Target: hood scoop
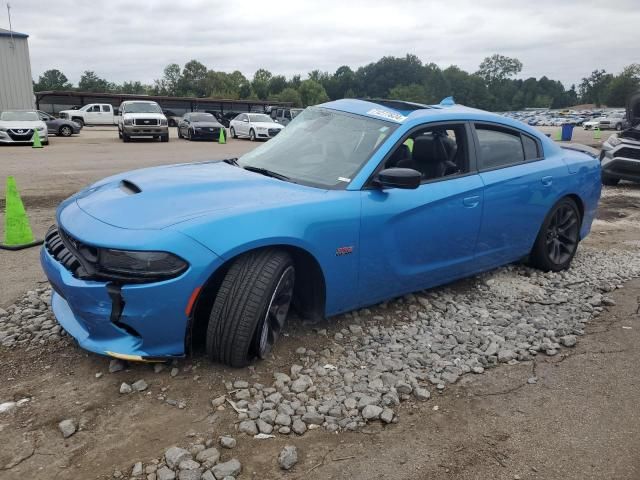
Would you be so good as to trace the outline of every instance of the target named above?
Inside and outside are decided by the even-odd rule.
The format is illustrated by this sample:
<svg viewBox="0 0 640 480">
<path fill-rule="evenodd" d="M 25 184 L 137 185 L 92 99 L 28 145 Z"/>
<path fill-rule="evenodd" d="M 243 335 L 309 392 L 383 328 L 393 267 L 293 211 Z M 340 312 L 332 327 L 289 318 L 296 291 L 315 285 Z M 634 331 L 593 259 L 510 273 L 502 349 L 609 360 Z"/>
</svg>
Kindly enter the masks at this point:
<svg viewBox="0 0 640 480">
<path fill-rule="evenodd" d="M 122 191 L 129 195 L 134 195 L 140 193 L 142 191 L 140 187 L 131 181 L 126 179 L 121 180 L 121 181 L 119 186 Z"/>
</svg>

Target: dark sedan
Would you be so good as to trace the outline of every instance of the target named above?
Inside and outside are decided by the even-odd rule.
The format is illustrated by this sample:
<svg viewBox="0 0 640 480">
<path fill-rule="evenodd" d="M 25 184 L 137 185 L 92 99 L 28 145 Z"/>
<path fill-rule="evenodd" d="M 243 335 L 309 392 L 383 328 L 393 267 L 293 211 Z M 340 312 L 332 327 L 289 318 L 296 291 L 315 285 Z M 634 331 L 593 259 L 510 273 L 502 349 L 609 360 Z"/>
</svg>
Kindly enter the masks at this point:
<svg viewBox="0 0 640 480">
<path fill-rule="evenodd" d="M 200 112 L 189 112 L 184 114 L 178 125 L 178 137 L 190 140 L 200 139 L 211 140 L 217 140 L 220 134 L 220 130 L 225 128 L 216 119 L 212 114 Z"/>
<path fill-rule="evenodd" d="M 39 110 L 37 112 L 42 121 L 46 123 L 49 134 L 54 134 L 57 136 L 69 137 L 75 134 L 79 134 L 82 127 L 78 124 L 68 119 L 59 119 Z"/>
</svg>

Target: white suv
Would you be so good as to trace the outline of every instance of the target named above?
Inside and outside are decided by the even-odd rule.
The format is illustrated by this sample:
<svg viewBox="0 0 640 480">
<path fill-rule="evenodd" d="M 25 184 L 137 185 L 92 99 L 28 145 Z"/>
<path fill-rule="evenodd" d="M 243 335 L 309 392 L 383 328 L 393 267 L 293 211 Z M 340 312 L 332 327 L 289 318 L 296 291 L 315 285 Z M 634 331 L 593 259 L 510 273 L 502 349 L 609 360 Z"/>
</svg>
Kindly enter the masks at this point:
<svg viewBox="0 0 640 480">
<path fill-rule="evenodd" d="M 150 101 L 125 101 L 119 106 L 120 116 L 118 122 L 118 135 L 124 142 L 128 142 L 133 137 L 152 137 L 156 139 L 160 138 L 162 142 L 169 142 L 169 137 L 168 122 L 160 107 L 156 102 Z"/>
</svg>

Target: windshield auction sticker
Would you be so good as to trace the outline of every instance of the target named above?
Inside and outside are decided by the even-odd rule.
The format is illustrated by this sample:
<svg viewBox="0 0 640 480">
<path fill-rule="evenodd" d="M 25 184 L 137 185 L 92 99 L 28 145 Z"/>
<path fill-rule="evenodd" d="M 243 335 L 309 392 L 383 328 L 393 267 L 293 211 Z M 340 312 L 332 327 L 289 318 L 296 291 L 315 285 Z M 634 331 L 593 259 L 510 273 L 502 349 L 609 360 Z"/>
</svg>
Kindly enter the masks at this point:
<svg viewBox="0 0 640 480">
<path fill-rule="evenodd" d="M 390 112 L 385 110 L 377 109 L 372 109 L 367 112 L 367 114 L 384 118 L 397 122 L 403 122 L 407 117 L 397 113 Z"/>
</svg>

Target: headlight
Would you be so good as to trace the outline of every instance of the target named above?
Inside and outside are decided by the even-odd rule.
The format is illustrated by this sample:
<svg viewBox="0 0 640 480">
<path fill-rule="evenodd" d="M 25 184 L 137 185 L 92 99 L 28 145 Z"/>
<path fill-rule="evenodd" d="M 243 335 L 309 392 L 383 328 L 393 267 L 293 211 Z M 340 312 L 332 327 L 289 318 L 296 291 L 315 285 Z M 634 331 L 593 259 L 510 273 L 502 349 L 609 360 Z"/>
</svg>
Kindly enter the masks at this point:
<svg viewBox="0 0 640 480">
<path fill-rule="evenodd" d="M 622 143 L 622 142 L 618 137 L 617 135 L 612 135 L 608 138 L 607 143 L 613 147 L 614 147 Z"/>
<path fill-rule="evenodd" d="M 148 279 L 158 280 L 176 277 L 187 269 L 188 265 L 184 260 L 168 252 L 152 251 L 132 251 L 105 249 L 98 249 L 98 254 L 97 263 L 99 271 L 106 274 L 112 274 L 119 277 L 141 280 Z"/>
<path fill-rule="evenodd" d="M 40 132 L 44 131 L 46 129 L 43 127 L 37 127 L 36 129 Z"/>
<path fill-rule="evenodd" d="M 161 119 L 160 122 L 160 126 L 167 126 L 168 124 L 167 119 Z"/>
<path fill-rule="evenodd" d="M 257 131 L 262 132 L 268 131 L 267 130 L 267 128 L 263 127 L 257 127 Z"/>
<path fill-rule="evenodd" d="M 125 118 L 123 121 L 124 125 L 133 125 L 133 119 L 129 118 Z"/>
</svg>

